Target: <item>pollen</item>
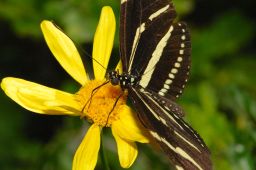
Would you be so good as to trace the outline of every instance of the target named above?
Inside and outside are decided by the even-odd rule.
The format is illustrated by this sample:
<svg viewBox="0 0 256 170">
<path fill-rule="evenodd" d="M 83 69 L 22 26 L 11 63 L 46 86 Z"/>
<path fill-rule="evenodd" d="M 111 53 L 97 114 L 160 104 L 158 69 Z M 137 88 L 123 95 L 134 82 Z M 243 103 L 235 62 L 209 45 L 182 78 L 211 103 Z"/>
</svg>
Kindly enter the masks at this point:
<svg viewBox="0 0 256 170">
<path fill-rule="evenodd" d="M 119 112 L 120 106 L 125 105 L 126 103 L 127 96 L 127 92 L 123 91 L 122 90 L 120 86 L 114 86 L 110 83 L 104 84 L 105 82 L 103 79 L 102 81 L 96 80 L 92 80 L 85 84 L 77 93 L 77 98 L 81 104 L 81 118 L 85 117 L 90 121 L 98 125 L 103 127 L 104 126 L 110 127 L 114 121 L 118 120 L 119 118 Z"/>
</svg>

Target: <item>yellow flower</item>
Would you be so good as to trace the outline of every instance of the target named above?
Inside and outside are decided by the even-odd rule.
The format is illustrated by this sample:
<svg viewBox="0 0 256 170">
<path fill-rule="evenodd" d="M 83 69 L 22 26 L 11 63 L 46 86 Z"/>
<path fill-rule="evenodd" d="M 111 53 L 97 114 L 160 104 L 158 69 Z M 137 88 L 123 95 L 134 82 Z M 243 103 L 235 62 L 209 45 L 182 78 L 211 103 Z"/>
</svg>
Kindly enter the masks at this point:
<svg viewBox="0 0 256 170">
<path fill-rule="evenodd" d="M 21 79 L 9 77 L 3 79 L 1 83 L 1 87 L 10 98 L 23 107 L 29 110 L 40 114 L 80 116 L 82 118 L 86 117 L 92 124 L 81 143 L 76 152 L 73 161 L 73 170 L 89 170 L 94 169 L 98 158 L 98 152 L 100 148 L 100 134 L 102 127 L 111 127 L 113 135 L 116 141 L 120 163 L 122 167 L 127 168 L 131 166 L 136 158 L 138 151 L 135 142 L 148 143 L 149 141 L 145 134 L 145 131 L 135 117 L 131 109 L 126 104 L 127 93 L 125 92 L 115 105 L 116 99 L 122 92 L 121 88 L 117 86 L 113 86 L 109 83 L 93 91 L 97 87 L 101 86 L 105 81 L 106 70 L 102 66 L 107 68 L 113 44 L 116 24 L 114 13 L 110 7 L 103 7 L 99 23 L 95 34 L 93 48 L 93 53 L 92 57 L 94 58 L 93 64 L 95 80 L 89 80 L 78 52 L 73 42 L 62 32 L 49 21 L 42 21 L 41 28 L 45 39 L 51 51 L 62 67 L 78 82 L 83 86 L 80 89 L 76 94 L 72 94 Z M 120 64 L 116 67 L 121 70 Z M 97 63 L 98 61 L 101 65 Z"/>
</svg>

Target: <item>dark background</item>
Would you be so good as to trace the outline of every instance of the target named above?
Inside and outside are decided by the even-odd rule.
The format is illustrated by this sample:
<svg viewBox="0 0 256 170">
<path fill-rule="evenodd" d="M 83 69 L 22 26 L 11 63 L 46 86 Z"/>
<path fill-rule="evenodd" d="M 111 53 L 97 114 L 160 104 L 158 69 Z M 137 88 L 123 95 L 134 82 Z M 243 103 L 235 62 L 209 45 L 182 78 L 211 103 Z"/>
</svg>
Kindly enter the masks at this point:
<svg viewBox="0 0 256 170">
<path fill-rule="evenodd" d="M 190 80 L 184 94 L 178 102 L 185 108 L 187 114 L 185 119 L 197 130 L 210 148 L 215 170 L 252 170 L 256 169 L 256 67 L 256 38 L 255 11 L 256 1 L 250 0 L 236 0 L 230 1 L 216 0 L 212 1 L 200 0 L 174 0 L 178 15 L 178 20 L 186 21 L 191 29 L 192 43 L 192 71 Z M 113 7 L 118 21 L 119 11 L 119 0 L 68 0 L 64 1 L 52 0 L 0 0 L 0 78 L 11 76 L 22 78 L 52 87 L 71 92 L 76 92 L 79 87 L 65 72 L 55 60 L 44 41 L 39 25 L 42 20 L 46 19 L 55 21 L 80 48 L 91 54 L 92 40 L 102 6 L 109 5 Z M 70 170 L 74 153 L 89 124 L 78 118 L 59 116 L 47 116 L 35 114 L 25 110 L 12 101 L 1 90 L 0 95 L 0 170 Z M 135 170 L 168 169 L 168 162 L 165 156 L 144 145 L 139 145 L 139 157 L 135 163 L 130 169 Z M 111 169 L 121 169 L 119 163 L 116 151 L 116 147 L 111 133 L 107 130 L 104 134 L 104 144 L 106 148 Z M 118 57 L 118 34 L 116 34 L 116 41 L 113 53 L 113 57 Z M 89 63 L 88 57 L 82 51 L 81 56 Z M 102 170 L 100 159 L 97 168 Z"/>
</svg>

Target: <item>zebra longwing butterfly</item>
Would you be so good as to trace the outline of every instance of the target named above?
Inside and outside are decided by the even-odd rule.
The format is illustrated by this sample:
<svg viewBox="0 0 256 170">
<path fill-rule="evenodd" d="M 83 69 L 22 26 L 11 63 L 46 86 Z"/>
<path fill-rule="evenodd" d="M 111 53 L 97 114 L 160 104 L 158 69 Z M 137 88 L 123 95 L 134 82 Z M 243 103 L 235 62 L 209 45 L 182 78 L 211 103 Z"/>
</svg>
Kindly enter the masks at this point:
<svg viewBox="0 0 256 170">
<path fill-rule="evenodd" d="M 209 150 L 197 132 L 190 127 L 181 117 L 185 114 L 175 101 L 181 94 L 189 76 L 191 47 L 190 36 L 186 24 L 182 22 L 175 23 L 176 12 L 172 3 L 170 0 L 121 0 L 120 33 L 120 53 L 122 64 L 123 72 L 120 76 L 115 70 L 108 74 L 110 82 L 114 85 L 120 84 L 123 89 L 128 89 L 128 95 L 138 114 L 140 120 L 163 150 L 167 154 L 173 165 L 177 169 L 187 169 L 185 170 L 204 169 L 208 170 L 212 169 Z"/>
</svg>

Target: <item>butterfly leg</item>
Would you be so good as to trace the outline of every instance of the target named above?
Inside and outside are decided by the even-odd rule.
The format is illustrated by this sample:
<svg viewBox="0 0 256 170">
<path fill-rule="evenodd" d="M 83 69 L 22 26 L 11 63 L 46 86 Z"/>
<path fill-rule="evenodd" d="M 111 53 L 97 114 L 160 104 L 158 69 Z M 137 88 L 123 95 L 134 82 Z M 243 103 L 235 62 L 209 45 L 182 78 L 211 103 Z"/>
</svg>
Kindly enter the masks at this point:
<svg viewBox="0 0 256 170">
<path fill-rule="evenodd" d="M 105 126 L 107 125 L 108 121 L 109 118 L 114 109 L 117 104 L 117 103 L 121 97 L 122 95 L 123 97 L 124 92 L 122 91 L 118 97 L 117 97 L 115 102 L 111 110 L 108 115 Z"/>
<path fill-rule="evenodd" d="M 93 89 L 89 100 L 86 102 L 82 110 L 82 114 L 83 113 L 87 105 L 89 104 L 89 105 L 87 110 L 87 112 L 90 107 L 92 100 L 92 99 L 95 93 L 96 95 L 97 92 L 100 88 L 110 82 L 108 80 L 104 82 L 104 83 L 97 87 Z"/>
</svg>

